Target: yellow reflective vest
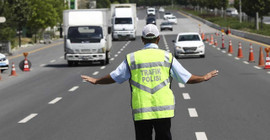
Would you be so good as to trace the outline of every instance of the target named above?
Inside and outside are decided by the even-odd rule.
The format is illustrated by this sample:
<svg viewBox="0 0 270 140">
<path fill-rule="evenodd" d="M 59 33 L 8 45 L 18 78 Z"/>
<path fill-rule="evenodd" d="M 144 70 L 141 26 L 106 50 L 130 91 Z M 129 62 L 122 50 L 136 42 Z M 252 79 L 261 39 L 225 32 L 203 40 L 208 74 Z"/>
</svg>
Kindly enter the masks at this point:
<svg viewBox="0 0 270 140">
<path fill-rule="evenodd" d="M 131 74 L 130 82 L 132 94 L 132 106 L 134 119 L 135 121 L 144 120 L 157 119 L 166 118 L 170 118 L 174 116 L 174 112 L 175 104 L 174 96 L 172 91 L 170 88 L 171 81 L 170 74 L 170 70 L 172 62 L 172 54 L 166 51 L 158 49 L 143 49 L 127 55 L 127 60 Z"/>
</svg>

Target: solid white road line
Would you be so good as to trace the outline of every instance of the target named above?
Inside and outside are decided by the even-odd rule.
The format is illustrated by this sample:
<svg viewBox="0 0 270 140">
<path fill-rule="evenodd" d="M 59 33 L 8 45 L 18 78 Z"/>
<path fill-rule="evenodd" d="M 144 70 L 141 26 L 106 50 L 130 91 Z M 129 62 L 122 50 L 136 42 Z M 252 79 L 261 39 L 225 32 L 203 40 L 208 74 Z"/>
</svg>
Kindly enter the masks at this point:
<svg viewBox="0 0 270 140">
<path fill-rule="evenodd" d="M 188 93 L 184 93 L 182 94 L 184 99 L 187 100 L 191 99 L 189 94 Z"/>
<path fill-rule="evenodd" d="M 54 104 L 61 100 L 62 98 L 63 97 L 58 97 L 48 103 L 49 104 Z"/>
<path fill-rule="evenodd" d="M 208 140 L 206 135 L 205 132 L 195 132 L 195 133 L 197 140 Z"/>
<path fill-rule="evenodd" d="M 79 88 L 79 86 L 75 86 L 73 87 L 67 91 L 72 92 Z"/>
<path fill-rule="evenodd" d="M 185 88 L 185 85 L 181 83 L 178 83 L 179 87 L 181 88 Z"/>
<path fill-rule="evenodd" d="M 38 114 L 37 113 L 33 113 L 29 115 L 17 123 L 27 123 L 29 121 L 33 118 L 37 116 Z"/>
<path fill-rule="evenodd" d="M 92 74 L 95 75 L 96 75 L 100 72 L 98 71 L 97 71 Z"/>
<path fill-rule="evenodd" d="M 198 116 L 197 112 L 195 108 L 188 108 L 189 113 L 190 117 L 198 117 Z"/>
</svg>

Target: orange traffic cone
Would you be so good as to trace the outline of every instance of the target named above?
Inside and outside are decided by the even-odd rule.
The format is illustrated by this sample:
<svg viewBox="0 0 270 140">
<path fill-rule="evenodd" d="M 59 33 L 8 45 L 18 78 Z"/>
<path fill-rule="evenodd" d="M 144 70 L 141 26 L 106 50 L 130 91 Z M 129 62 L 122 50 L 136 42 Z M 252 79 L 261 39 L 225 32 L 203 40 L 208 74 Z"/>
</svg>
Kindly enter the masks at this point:
<svg viewBox="0 0 270 140">
<path fill-rule="evenodd" d="M 224 36 L 222 33 L 222 45 L 221 49 L 225 49 Z"/>
<path fill-rule="evenodd" d="M 205 36 L 203 32 L 202 32 L 201 36 L 202 40 L 204 40 Z"/>
<path fill-rule="evenodd" d="M 269 56 L 270 48 L 265 48 L 266 54 L 266 61 L 264 69 L 270 69 L 270 57 Z"/>
<path fill-rule="evenodd" d="M 231 54 L 233 53 L 233 48 L 231 40 L 229 42 L 228 53 L 232 53 Z"/>
<path fill-rule="evenodd" d="M 17 76 L 14 63 L 12 63 L 12 67 L 10 76 Z"/>
<path fill-rule="evenodd" d="M 253 48 L 251 42 L 250 44 L 249 57 L 249 62 L 255 62 L 254 57 Z"/>
<path fill-rule="evenodd" d="M 228 35 L 231 35 L 231 31 L 229 26 L 228 29 Z"/>
<path fill-rule="evenodd" d="M 209 42 L 209 36 L 207 36 L 206 41 L 207 42 Z"/>
<path fill-rule="evenodd" d="M 264 59 L 263 50 L 261 46 L 260 49 L 260 53 L 259 58 L 259 62 L 258 66 L 262 67 L 266 65 L 264 63 Z"/>
<path fill-rule="evenodd" d="M 215 41 L 214 45 L 217 47 L 218 46 L 216 38 Z"/>
<path fill-rule="evenodd" d="M 25 57 L 24 63 L 24 67 L 23 71 L 30 71 L 29 64 L 28 65 L 28 61 Z"/>
<path fill-rule="evenodd" d="M 211 45 L 215 44 L 214 43 L 213 35 L 211 35 L 210 44 Z"/>
<path fill-rule="evenodd" d="M 239 42 L 238 49 L 238 56 L 236 57 L 240 58 L 243 58 L 243 55 L 241 42 Z"/>
</svg>

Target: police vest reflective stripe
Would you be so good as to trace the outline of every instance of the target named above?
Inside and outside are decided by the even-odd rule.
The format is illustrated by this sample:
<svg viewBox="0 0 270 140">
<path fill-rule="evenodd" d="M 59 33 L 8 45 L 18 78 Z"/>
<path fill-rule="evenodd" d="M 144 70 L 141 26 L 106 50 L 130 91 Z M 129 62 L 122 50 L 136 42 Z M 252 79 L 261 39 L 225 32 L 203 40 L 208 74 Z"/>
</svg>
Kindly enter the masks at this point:
<svg viewBox="0 0 270 140">
<path fill-rule="evenodd" d="M 174 111 L 175 105 L 174 100 L 174 96 L 170 88 L 170 69 L 172 61 L 172 57 L 171 53 L 163 50 L 157 49 L 144 49 L 127 55 L 127 59 L 131 74 L 130 84 L 132 89 L 132 106 L 133 110 L 134 120 L 143 120 L 165 118 L 169 118 L 174 116 Z"/>
</svg>

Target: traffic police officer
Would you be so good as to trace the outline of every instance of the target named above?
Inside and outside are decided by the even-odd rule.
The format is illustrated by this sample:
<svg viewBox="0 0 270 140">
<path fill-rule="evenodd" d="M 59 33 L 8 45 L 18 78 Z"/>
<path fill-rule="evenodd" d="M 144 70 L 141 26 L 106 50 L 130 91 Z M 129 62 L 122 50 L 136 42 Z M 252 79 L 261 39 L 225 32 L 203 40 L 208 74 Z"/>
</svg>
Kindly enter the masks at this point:
<svg viewBox="0 0 270 140">
<path fill-rule="evenodd" d="M 154 127 L 155 133 L 155 140 L 171 140 L 172 138 L 170 130 L 171 124 L 171 119 L 174 115 L 175 102 L 173 93 L 170 87 L 172 77 L 178 81 L 178 82 L 191 84 L 206 81 L 219 74 L 217 70 L 212 71 L 203 76 L 197 76 L 190 73 L 168 52 L 157 48 L 160 38 L 158 28 L 152 24 L 148 24 L 143 28 L 142 35 L 142 40 L 144 44 L 144 48 L 135 52 L 128 54 L 123 62 L 112 72 L 104 77 L 98 79 L 81 74 L 81 78 L 93 84 L 101 84 L 122 83 L 128 79 L 130 82 L 132 94 L 132 109 L 135 127 L 136 140 L 152 140 L 152 130 Z"/>
</svg>

